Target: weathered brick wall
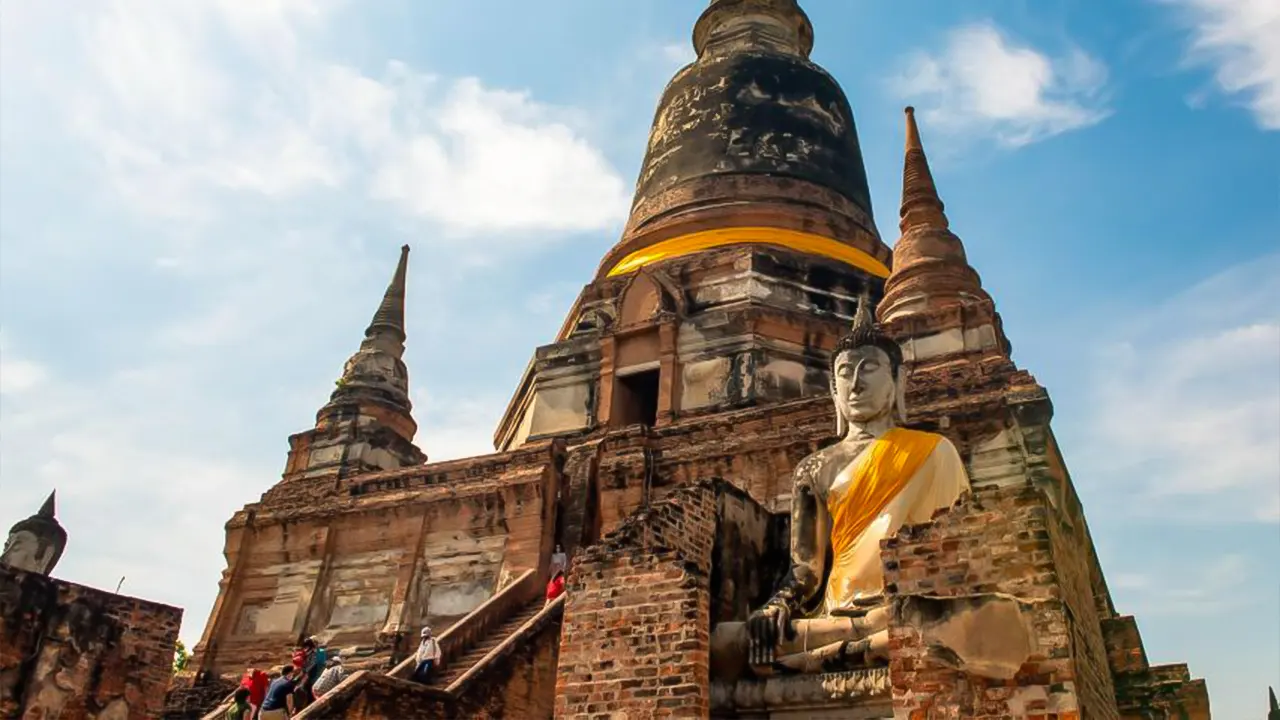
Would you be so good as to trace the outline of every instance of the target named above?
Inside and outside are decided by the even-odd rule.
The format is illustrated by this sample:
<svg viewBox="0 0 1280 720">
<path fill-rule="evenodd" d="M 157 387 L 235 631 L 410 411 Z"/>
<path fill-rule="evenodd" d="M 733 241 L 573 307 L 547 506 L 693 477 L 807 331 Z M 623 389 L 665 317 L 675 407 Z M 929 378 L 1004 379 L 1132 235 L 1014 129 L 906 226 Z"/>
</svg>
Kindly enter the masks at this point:
<svg viewBox="0 0 1280 720">
<path fill-rule="evenodd" d="M 461 717 L 454 697 L 444 691 L 362 670 L 359 677 L 353 677 L 348 689 L 306 714 L 307 720 L 436 720 Z"/>
<path fill-rule="evenodd" d="M 886 584 L 897 601 L 891 636 L 891 677 L 896 711 L 919 718 L 1026 717 L 1079 718 L 1087 706 L 1088 718 L 1118 718 L 1115 704 L 1088 688 L 1083 704 L 1080 686 L 1098 681 L 1091 666 L 1083 674 L 1077 664 L 1093 661 L 1077 647 L 1083 632 L 1074 629 L 1071 590 L 1059 576 L 1054 514 L 1042 492 L 1026 486 L 979 490 L 951 510 L 940 513 L 932 523 L 911 527 L 885 542 Z M 984 602 L 1001 603 L 1013 614 L 1002 619 L 1001 632 L 1006 634 L 1019 615 L 1027 630 L 1028 648 L 1012 663 L 1016 671 L 1006 681 L 975 670 L 984 650 L 974 637 L 984 634 L 979 619 L 959 617 L 959 608 L 977 606 Z M 925 603 L 940 607 L 952 600 L 948 610 L 937 614 L 955 613 L 961 637 L 952 642 L 969 647 L 939 650 L 918 614 L 910 619 L 903 615 L 904 601 L 910 597 L 926 598 Z"/>
<path fill-rule="evenodd" d="M 55 717 L 73 720 L 96 718 L 137 719 L 160 717 L 164 709 L 165 695 L 171 678 L 173 654 L 182 615 L 180 609 L 23 572 L 0 565 L 0 717 Z"/>
<path fill-rule="evenodd" d="M 389 658 L 396 633 L 414 634 L 426 623 L 441 632 L 475 608 L 521 571 L 541 567 L 551 553 L 562 444 L 557 441 L 510 453 L 359 476 L 344 481 L 296 480 L 279 485 L 228 523 L 226 554 L 230 567 L 192 662 L 195 668 L 216 673 L 242 672 L 246 666 L 274 666 L 287 659 L 293 645 L 312 634 L 324 643 L 357 654 Z"/>
<path fill-rule="evenodd" d="M 1102 620 L 1101 625 L 1108 656 L 1108 663 L 1113 675 L 1119 675 L 1144 671 L 1150 666 L 1135 618 L 1131 616 L 1118 616 Z"/>
<path fill-rule="evenodd" d="M 583 718 L 603 716 L 652 717 L 658 716 L 707 717 L 709 712 L 710 569 L 717 522 L 718 495 L 725 490 L 723 482 L 705 481 L 678 490 L 663 501 L 634 515 L 598 544 L 583 551 L 574 562 L 566 589 L 568 594 L 557 675 L 555 714 L 556 718 Z"/>
<path fill-rule="evenodd" d="M 792 489 L 792 473 L 796 465 L 834 435 L 834 405 L 826 395 L 786 403 L 693 419 L 679 425 L 659 429 L 655 473 L 660 483 L 680 486 L 702 478 L 722 477 L 741 488 L 770 510 L 786 509 L 789 505 L 777 506 L 777 500 L 790 497 Z"/>
<path fill-rule="evenodd" d="M 1149 665 L 1137 623 L 1132 616 L 1119 616 L 1102 621 L 1102 630 L 1110 668 L 1113 675 L 1117 702 L 1122 720 L 1148 720 L 1152 719 L 1207 720 L 1211 716 L 1206 683 L 1202 680 L 1192 680 L 1186 664 L 1155 666 Z"/>
<path fill-rule="evenodd" d="M 239 679 L 232 676 L 223 677 L 213 676 L 199 677 L 190 670 L 173 676 L 166 694 L 163 720 L 197 720 L 218 706 L 238 687 Z"/>
<path fill-rule="evenodd" d="M 561 544 L 566 553 L 575 553 L 580 546 L 592 543 L 595 539 L 594 527 L 599 501 L 597 479 L 601 441 L 597 439 L 576 445 L 568 450 L 562 474 L 563 481 L 560 490 L 558 519 L 559 523 L 557 542 Z"/>
<path fill-rule="evenodd" d="M 804 458 L 832 438 L 834 431 L 834 408 L 829 397 L 824 396 L 688 419 L 655 428 L 634 427 L 607 433 L 599 447 L 597 480 L 600 496 L 600 519 L 604 532 L 611 531 L 646 503 L 655 504 L 677 489 L 704 478 L 722 477 L 749 494 L 772 512 L 785 512 L 789 507 L 793 468 Z"/>
<path fill-rule="evenodd" d="M 458 711 L 461 716 L 475 719 L 490 718 L 518 718 L 522 720 L 550 720 L 553 716 L 556 693 L 556 672 L 562 623 L 559 619 L 546 624 L 531 640 L 500 661 L 500 666 L 488 671 L 460 694 Z"/>
<path fill-rule="evenodd" d="M 784 515 L 773 515 L 741 489 L 725 484 L 719 494 L 710 590 L 712 626 L 725 621 L 745 621 L 752 610 L 764 605 L 772 595 L 790 563 L 788 524 Z"/>
<path fill-rule="evenodd" d="M 1116 682 L 1121 720 L 1210 720 L 1210 707 L 1206 682 L 1201 679 L 1192 679 L 1186 664 L 1173 664 L 1154 667 L 1142 672 L 1116 676 Z"/>
<path fill-rule="evenodd" d="M 1116 693 L 1092 583 L 1089 551 L 1091 544 L 1084 535 L 1081 513 L 1070 517 L 1061 512 L 1053 512 L 1046 524 L 1053 555 L 1055 572 L 1063 601 L 1066 605 L 1076 677 L 1075 684 L 1082 714 L 1087 717 L 1116 718 L 1115 701 Z"/>
</svg>

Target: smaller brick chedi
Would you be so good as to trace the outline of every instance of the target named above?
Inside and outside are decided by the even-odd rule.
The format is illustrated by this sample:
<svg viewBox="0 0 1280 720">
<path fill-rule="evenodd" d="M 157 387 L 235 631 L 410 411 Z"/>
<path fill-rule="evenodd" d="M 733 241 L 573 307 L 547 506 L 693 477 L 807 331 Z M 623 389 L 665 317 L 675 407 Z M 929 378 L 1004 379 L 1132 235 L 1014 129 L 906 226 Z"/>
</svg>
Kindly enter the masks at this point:
<svg viewBox="0 0 1280 720">
<path fill-rule="evenodd" d="M 1134 619 L 1115 609 L 1078 497 L 1052 431 L 1049 393 L 1014 362 L 1000 316 L 948 220 L 913 112 L 908 109 L 898 238 L 891 251 L 877 230 L 852 107 L 838 83 L 809 58 L 815 30 L 796 0 L 714 0 L 693 27 L 695 60 L 677 72 L 659 99 L 627 224 L 550 343 L 536 349 L 496 429 L 493 454 L 429 464 L 416 436 L 404 362 L 407 247 L 373 320 L 312 429 L 291 437 L 283 477 L 228 521 L 220 592 L 192 661 L 201 673 L 236 677 L 246 666 L 274 664 L 309 635 L 342 652 L 354 673 L 300 717 L 723 718 L 1209 718 L 1207 688 L 1182 665 L 1150 666 Z M 429 624 L 440 642 L 442 662 L 428 684 L 409 683 L 412 639 Z M 566 594 L 547 602 L 543 593 L 557 547 L 570 556 Z"/>
</svg>

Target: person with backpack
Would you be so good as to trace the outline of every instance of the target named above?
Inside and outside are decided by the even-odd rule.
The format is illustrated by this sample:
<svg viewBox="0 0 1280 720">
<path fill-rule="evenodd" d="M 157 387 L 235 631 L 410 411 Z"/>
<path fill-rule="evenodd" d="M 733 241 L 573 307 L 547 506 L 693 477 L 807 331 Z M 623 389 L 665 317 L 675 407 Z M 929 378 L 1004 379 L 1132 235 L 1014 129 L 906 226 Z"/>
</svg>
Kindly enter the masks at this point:
<svg viewBox="0 0 1280 720">
<path fill-rule="evenodd" d="M 254 711 L 249 702 L 250 690 L 244 687 L 240 687 L 235 692 L 233 696 L 232 705 L 227 711 L 224 716 L 225 720 L 252 720 Z"/>
<path fill-rule="evenodd" d="M 426 684 L 430 677 L 432 671 L 439 663 L 442 654 L 438 643 L 432 635 L 430 626 L 421 629 L 421 640 L 416 655 L 417 663 L 412 677 L 415 682 Z"/>
</svg>

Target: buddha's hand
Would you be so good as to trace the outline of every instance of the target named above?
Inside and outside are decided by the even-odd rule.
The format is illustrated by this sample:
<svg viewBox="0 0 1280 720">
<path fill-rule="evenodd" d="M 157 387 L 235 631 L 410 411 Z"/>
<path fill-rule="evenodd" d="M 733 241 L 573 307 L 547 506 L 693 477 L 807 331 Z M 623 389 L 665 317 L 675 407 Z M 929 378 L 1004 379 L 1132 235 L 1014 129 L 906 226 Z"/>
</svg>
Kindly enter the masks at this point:
<svg viewBox="0 0 1280 720">
<path fill-rule="evenodd" d="M 769 666 L 775 661 L 776 651 L 782 638 L 791 635 L 790 621 L 791 611 L 785 603 L 771 602 L 753 613 L 747 620 L 747 628 L 749 639 L 749 663 L 754 666 Z"/>
</svg>

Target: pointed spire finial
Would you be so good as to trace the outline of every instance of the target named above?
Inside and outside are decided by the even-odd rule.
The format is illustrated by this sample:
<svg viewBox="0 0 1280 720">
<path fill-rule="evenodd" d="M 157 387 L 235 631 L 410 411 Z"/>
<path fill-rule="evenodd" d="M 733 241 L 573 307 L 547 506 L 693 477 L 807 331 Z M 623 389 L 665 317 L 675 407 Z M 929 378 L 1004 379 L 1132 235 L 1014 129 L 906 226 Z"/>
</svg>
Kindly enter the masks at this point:
<svg viewBox="0 0 1280 720">
<path fill-rule="evenodd" d="M 918 127 L 914 116 L 915 108 L 912 106 L 907 106 L 903 109 L 906 116 L 906 151 L 914 150 L 912 149 L 923 151 L 922 143 L 920 139 Z"/>
<path fill-rule="evenodd" d="M 874 316 L 874 310 L 869 287 L 864 286 L 859 296 L 850 332 L 838 340 L 830 358 L 833 364 L 840 352 L 866 346 L 878 347 L 888 355 L 895 372 L 902 363 L 903 358 L 901 349 L 897 342 L 886 335 Z"/>
<path fill-rule="evenodd" d="M 44 502 L 37 514 L 37 516 L 51 519 L 55 518 L 56 508 L 56 488 L 50 494 Z"/>
<path fill-rule="evenodd" d="M 856 334 L 860 331 L 868 331 L 874 324 L 874 319 L 871 312 L 870 289 L 864 285 L 859 295 L 852 325 L 853 333 Z"/>
<path fill-rule="evenodd" d="M 913 107 L 909 106 L 904 109 L 906 120 L 906 135 L 902 203 L 900 213 L 900 227 L 904 234 L 909 227 L 928 226 L 944 229 L 948 228 L 948 221 L 925 155 Z"/>
<path fill-rule="evenodd" d="M 404 315 L 407 263 L 410 248 L 408 244 L 401 246 L 401 254 L 393 277 L 386 290 L 382 301 L 366 331 L 366 337 L 371 337 L 381 330 L 388 330 L 399 335 L 401 341 L 406 337 Z"/>
<path fill-rule="evenodd" d="M 1278 702 L 1274 688 L 1269 686 L 1269 707 L 1268 720 L 1280 720 L 1280 702 Z"/>
</svg>

